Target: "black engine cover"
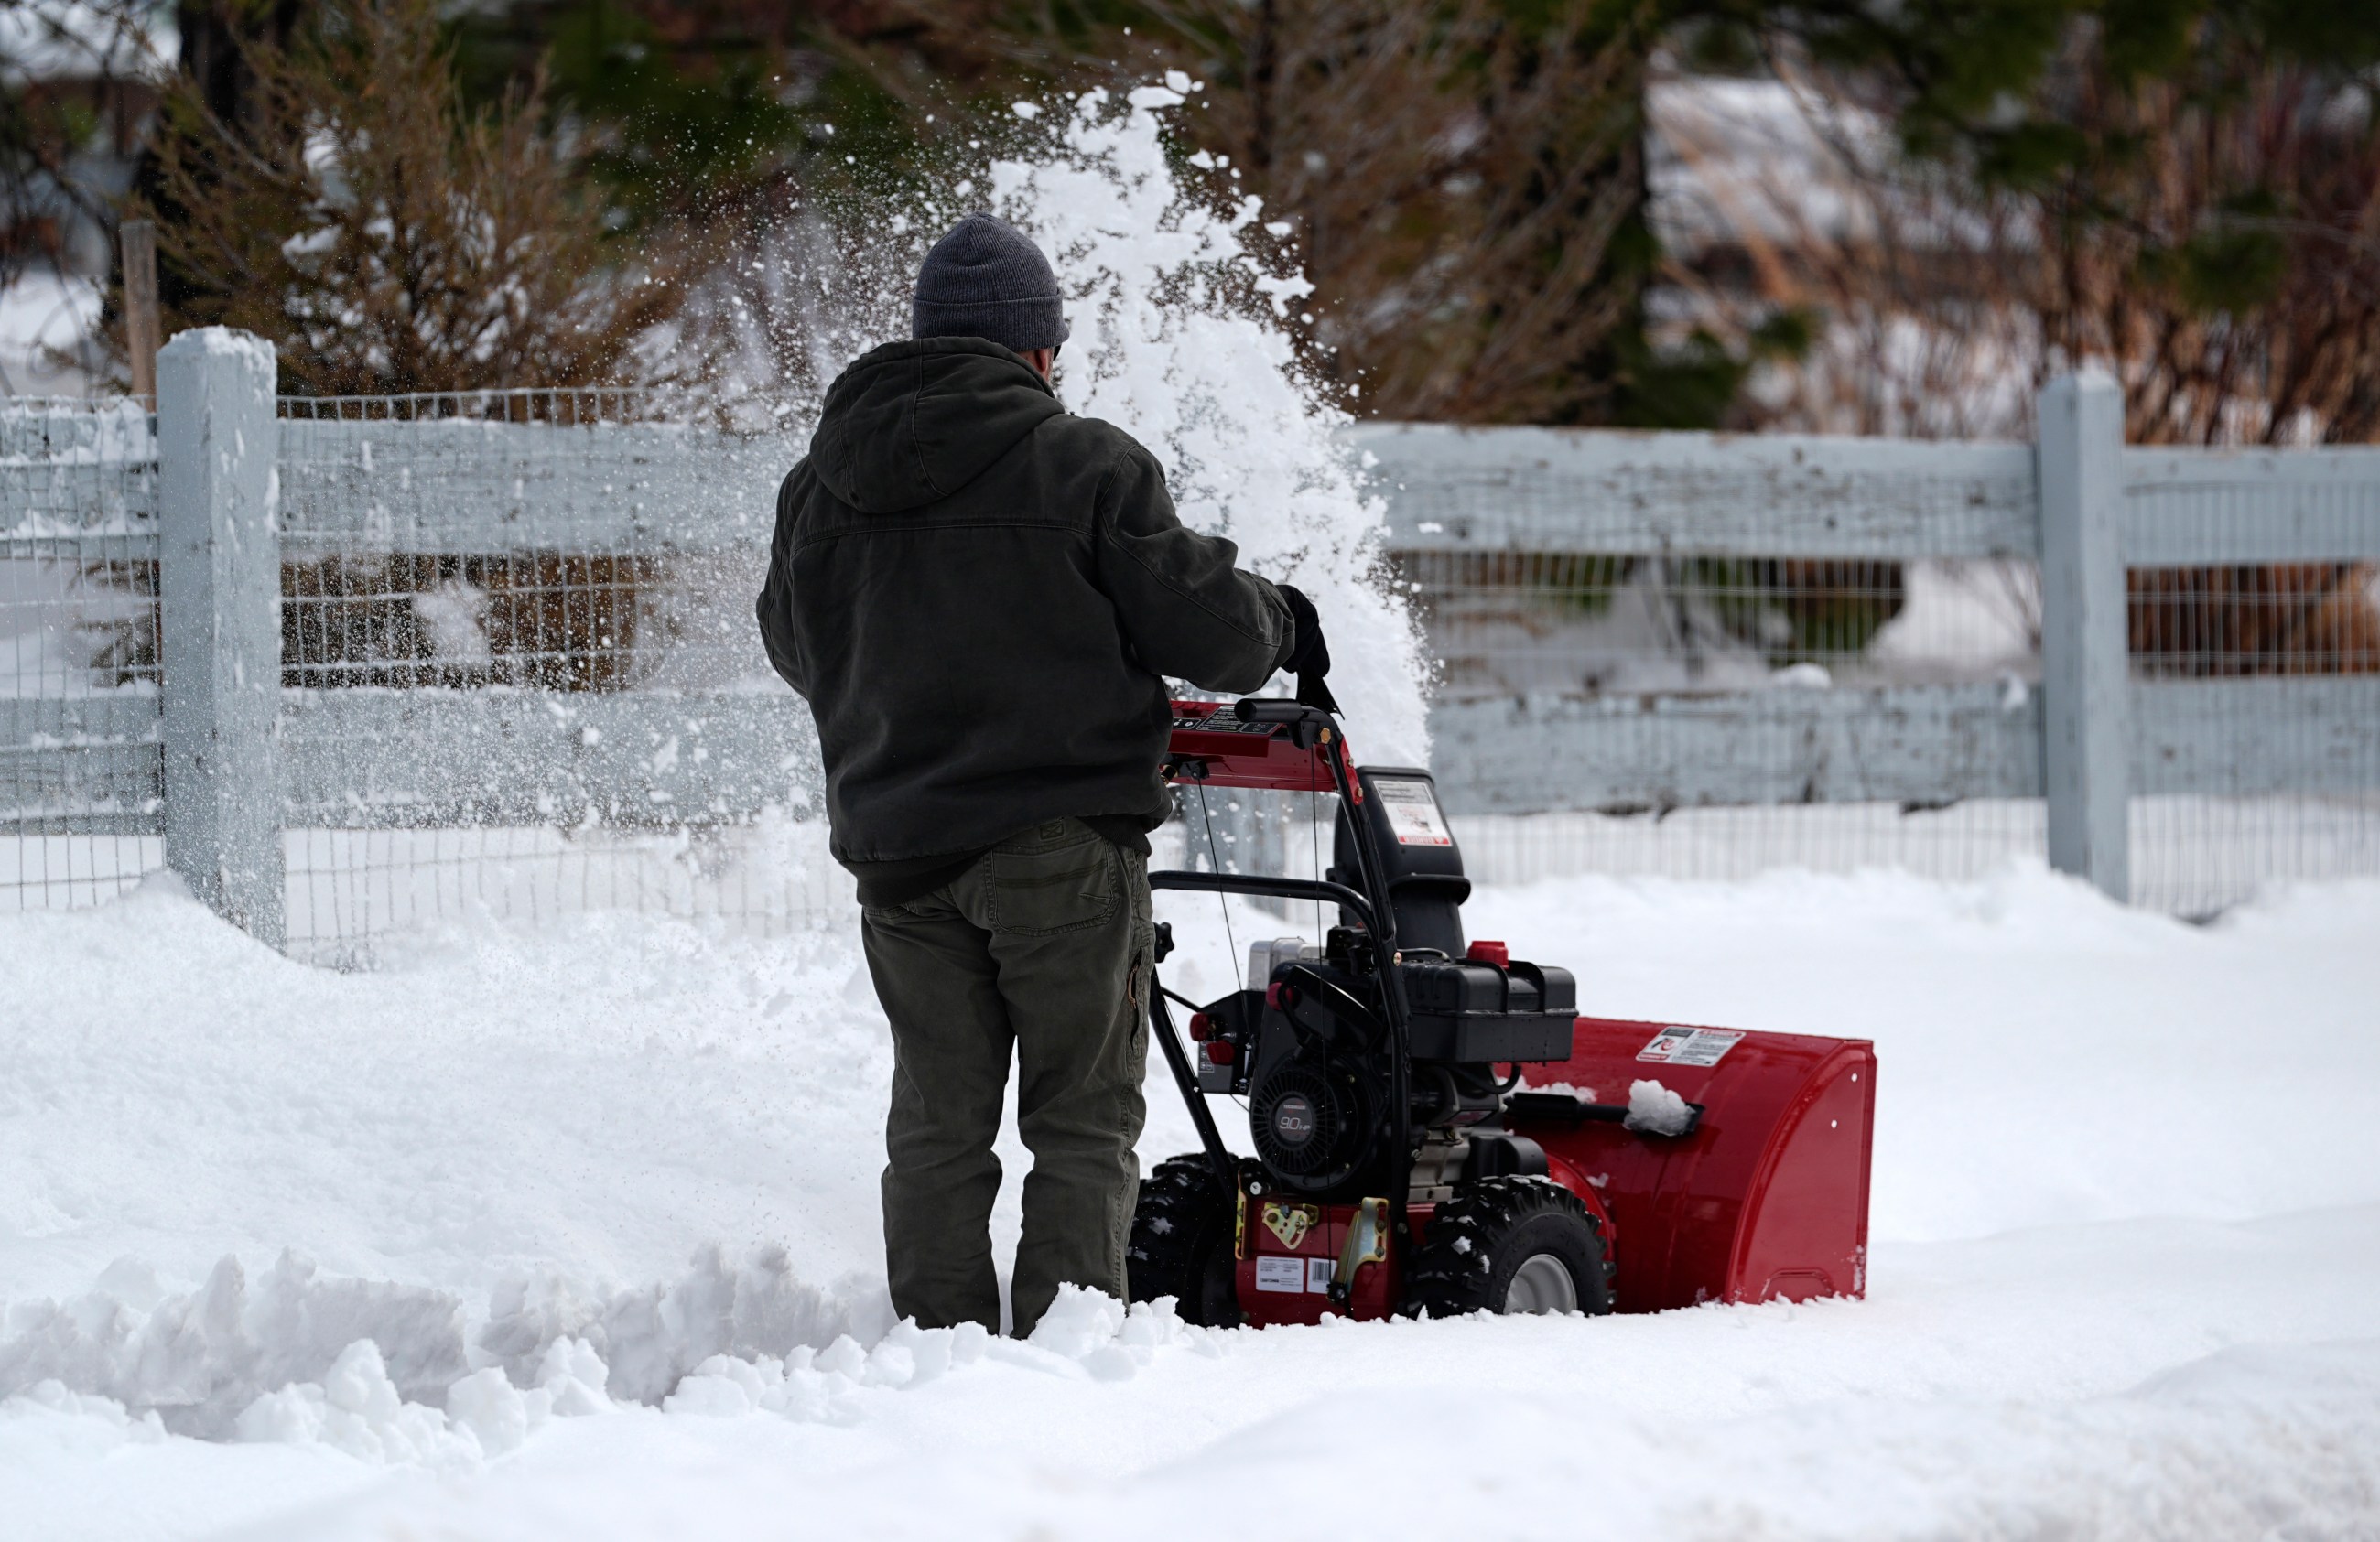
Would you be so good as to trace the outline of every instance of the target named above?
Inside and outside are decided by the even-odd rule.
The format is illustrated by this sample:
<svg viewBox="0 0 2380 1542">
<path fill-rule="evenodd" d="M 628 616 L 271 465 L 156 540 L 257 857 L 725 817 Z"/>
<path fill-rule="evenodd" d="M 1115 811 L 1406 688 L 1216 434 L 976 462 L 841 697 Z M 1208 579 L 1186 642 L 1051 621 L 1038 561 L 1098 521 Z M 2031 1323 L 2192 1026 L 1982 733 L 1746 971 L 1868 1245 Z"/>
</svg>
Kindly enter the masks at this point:
<svg viewBox="0 0 2380 1542">
<path fill-rule="evenodd" d="M 1261 1160 L 1283 1183 L 1319 1190 L 1333 1188 L 1355 1175 L 1370 1147 L 1369 1127 L 1377 1122 L 1376 1098 L 1368 1096 L 1362 1078 L 1347 1062 L 1306 1062 L 1294 1059 L 1272 1068 L 1258 1083 L 1250 1105 L 1252 1134 Z"/>
<path fill-rule="evenodd" d="M 1471 960 L 1409 960 L 1399 967 L 1409 1008 L 1411 1049 L 1415 1061 L 1512 1062 L 1568 1060 L 1572 1053 L 1575 1003 L 1575 982 L 1568 970 L 1516 961 L 1502 965 Z"/>
<path fill-rule="evenodd" d="M 1285 966 L 1276 976 L 1276 991 L 1258 1012 L 1247 1085 L 1252 1139 L 1269 1176 L 1281 1188 L 1319 1199 L 1383 1193 L 1390 1062 L 1378 1035 L 1378 1021 L 1352 1021 L 1330 1010 L 1322 990 L 1299 990 L 1284 975 L 1320 979 L 1345 990 L 1364 1009 L 1378 1010 L 1366 983 L 1341 969 L 1309 965 Z"/>
</svg>

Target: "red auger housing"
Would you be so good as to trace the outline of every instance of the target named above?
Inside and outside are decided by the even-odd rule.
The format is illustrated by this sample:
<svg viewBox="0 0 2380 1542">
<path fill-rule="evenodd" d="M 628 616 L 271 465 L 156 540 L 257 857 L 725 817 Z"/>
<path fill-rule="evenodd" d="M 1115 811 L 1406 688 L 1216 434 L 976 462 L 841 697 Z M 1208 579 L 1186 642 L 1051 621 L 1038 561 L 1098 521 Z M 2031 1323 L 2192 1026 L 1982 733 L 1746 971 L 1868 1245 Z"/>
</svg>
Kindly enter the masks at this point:
<svg viewBox="0 0 2380 1542">
<path fill-rule="evenodd" d="M 1465 939 L 1460 915 L 1471 885 L 1427 771 L 1355 766 L 1331 713 L 1288 699 L 1177 703 L 1166 774 L 1176 783 L 1339 795 L 1332 862 L 1324 878 L 1153 871 L 1151 887 L 1325 901 L 1340 913 L 1323 939 L 1269 940 L 1253 949 L 1248 988 L 1193 1008 L 1185 1052 L 1162 987 L 1151 990 L 1151 1027 L 1200 1133 L 1202 1150 L 1160 1163 L 1144 1182 L 1129 1254 L 1133 1298 L 1175 1297 L 1189 1320 L 1215 1324 L 1490 1311 L 1648 1311 L 1700 1304 L 1863 1294 L 1875 1063 L 1868 1041 L 1583 1017 L 1569 970 L 1511 958 L 1503 942 Z M 1229 1151 L 1206 1100 L 1225 1094 L 1247 1099 L 1251 1157 Z"/>
</svg>

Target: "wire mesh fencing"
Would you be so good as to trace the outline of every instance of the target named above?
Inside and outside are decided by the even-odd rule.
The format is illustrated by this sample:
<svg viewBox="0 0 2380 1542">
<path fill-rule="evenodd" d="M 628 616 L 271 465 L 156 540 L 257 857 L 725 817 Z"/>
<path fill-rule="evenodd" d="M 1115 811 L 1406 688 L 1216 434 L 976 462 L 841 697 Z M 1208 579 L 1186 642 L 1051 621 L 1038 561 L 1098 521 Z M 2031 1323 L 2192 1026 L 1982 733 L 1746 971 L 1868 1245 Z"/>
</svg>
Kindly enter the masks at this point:
<svg viewBox="0 0 2380 1542">
<path fill-rule="evenodd" d="M 1706 699 L 1714 713 L 1740 701 L 1721 730 L 1673 711 L 1620 710 L 1586 735 L 1613 759 L 1568 806 L 1501 814 L 1473 807 L 1457 817 L 1470 869 L 1485 881 L 1517 881 L 1595 871 L 1730 880 L 1779 866 L 1829 870 L 1893 866 L 1944 879 L 1971 879 L 2017 856 L 2044 852 L 2045 810 L 2037 798 L 1962 795 L 1948 765 L 1863 797 L 1844 757 L 1888 762 L 1895 747 L 1862 741 L 1888 734 L 1895 711 L 1997 713 L 2025 720 L 2040 678 L 2040 582 L 2035 563 L 2013 557 L 1757 557 L 1653 549 L 1636 553 L 1435 550 L 1395 552 L 1393 568 L 1418 605 L 1439 668 L 1439 722 L 1459 722 L 1461 704 L 1544 697 L 1610 705 Z M 1824 697 L 1879 703 L 1833 747 L 1817 742 L 1807 718 L 1789 709 Z"/>
<path fill-rule="evenodd" d="M 389 937 L 492 919 L 540 925 L 596 912 L 623 910 L 696 922 L 728 936 L 783 936 L 854 915 L 854 886 L 826 850 L 824 820 L 774 816 L 744 822 L 688 822 L 664 828 L 495 826 L 409 829 L 293 828 L 283 834 L 287 864 L 289 952 L 313 962 L 344 965 L 370 964 Z"/>
<path fill-rule="evenodd" d="M 782 443 L 720 433 L 669 397 L 638 390 L 550 390 L 284 400 L 281 405 L 282 682 L 307 769 L 293 780 L 286 845 L 291 949 L 310 957 L 361 958 L 382 934 L 482 914 L 543 919 L 593 909 L 629 908 L 764 933 L 805 925 L 848 897 L 810 814 L 808 767 L 783 764 L 775 796 L 692 803 L 669 789 L 710 751 L 702 731 L 742 695 L 780 694 L 748 624 L 771 528 L 774 484 L 795 457 Z M 650 705 L 652 733 L 636 712 L 586 713 L 601 703 Z"/>
<path fill-rule="evenodd" d="M 134 402 L 18 399 L 0 403 L 0 912 L 87 905 L 112 896 L 163 864 L 157 640 L 156 451 L 152 416 Z"/>
<path fill-rule="evenodd" d="M 707 431 L 651 392 L 589 389 L 283 399 L 280 445 L 284 685 L 299 688 L 511 686 L 560 691 L 614 691 L 662 679 L 665 657 L 680 656 L 684 679 L 737 667 L 738 653 L 718 626 L 705 581 L 746 568 L 722 531 L 765 529 L 750 511 L 703 506 L 701 470 L 724 471 L 748 493 L 754 444 Z M 712 657 L 686 660 L 707 639 Z"/>
<path fill-rule="evenodd" d="M 828 856 L 808 714 L 767 669 L 751 622 L 780 480 L 801 452 L 787 434 L 740 435 L 646 392 L 544 391 L 282 401 L 276 426 L 278 619 L 254 633 L 281 676 L 273 767 L 291 951 L 324 962 L 367 963 L 391 933 L 493 916 L 538 921 L 620 907 L 768 935 L 849 914 L 851 882 Z M 2046 850 L 2037 493 L 2030 448 L 1437 431 L 1391 492 L 1390 573 L 1415 605 L 1438 668 L 1432 722 L 1440 784 L 1475 880 L 1507 883 L 1588 871 L 1732 880 L 1772 868 L 1895 867 L 1960 880 Z M 2143 905 L 2208 915 L 2275 880 L 2380 873 L 2380 455 L 2225 457 L 2126 452 L 2132 895 Z M 0 909 L 92 903 L 162 865 L 158 452 L 152 417 L 131 404 L 15 403 L 0 422 Z M 1330 801 L 1233 792 L 1182 813 L 1159 844 L 1191 867 L 1312 875 L 1329 866 Z"/>
<path fill-rule="evenodd" d="M 2254 457 L 2135 452 L 2126 503 L 2137 555 L 2127 576 L 2126 625 L 2140 739 L 2130 813 L 2135 903 L 2190 916 L 2212 914 L 2273 882 L 2380 875 L 2380 561 L 2304 560 L 2240 559 L 2277 542 L 2336 552 L 2359 543 L 2339 533 L 2380 528 L 2380 452 L 2337 451 Z M 2178 772 L 2189 776 L 2187 791 L 2170 785 Z"/>
<path fill-rule="evenodd" d="M 1395 552 L 1394 570 L 1419 604 L 1439 667 L 1442 698 L 1466 699 L 1544 691 L 1621 695 L 1799 687 L 1944 684 L 2039 675 L 2039 581 L 2034 564 L 2015 559 L 1889 561 L 1644 553 L 1427 550 Z"/>
</svg>

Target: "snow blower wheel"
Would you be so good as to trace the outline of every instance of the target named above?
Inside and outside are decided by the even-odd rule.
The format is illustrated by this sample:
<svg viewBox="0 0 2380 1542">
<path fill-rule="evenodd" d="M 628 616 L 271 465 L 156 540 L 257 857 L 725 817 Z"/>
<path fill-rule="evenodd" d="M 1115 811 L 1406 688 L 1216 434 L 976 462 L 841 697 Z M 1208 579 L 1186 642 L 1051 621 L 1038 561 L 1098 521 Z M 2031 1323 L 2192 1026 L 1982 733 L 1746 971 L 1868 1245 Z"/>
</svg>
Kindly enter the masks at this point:
<svg viewBox="0 0 2380 1542">
<path fill-rule="evenodd" d="M 1233 1196 L 1225 1190 L 1203 1153 L 1169 1158 L 1142 1182 L 1127 1253 L 1128 1293 L 1134 1303 L 1173 1297 L 1183 1321 L 1207 1327 L 1236 1327 L 1242 1320 L 1233 1277 Z"/>
<path fill-rule="evenodd" d="M 1412 1259 L 1405 1284 L 1404 1315 L 1443 1317 L 1485 1310 L 1502 1315 L 1604 1315 L 1610 1310 L 1609 1273 L 1599 1225 L 1575 1195 L 1547 1178 L 1523 1177 L 1483 1179 L 1438 1207 Z"/>
</svg>

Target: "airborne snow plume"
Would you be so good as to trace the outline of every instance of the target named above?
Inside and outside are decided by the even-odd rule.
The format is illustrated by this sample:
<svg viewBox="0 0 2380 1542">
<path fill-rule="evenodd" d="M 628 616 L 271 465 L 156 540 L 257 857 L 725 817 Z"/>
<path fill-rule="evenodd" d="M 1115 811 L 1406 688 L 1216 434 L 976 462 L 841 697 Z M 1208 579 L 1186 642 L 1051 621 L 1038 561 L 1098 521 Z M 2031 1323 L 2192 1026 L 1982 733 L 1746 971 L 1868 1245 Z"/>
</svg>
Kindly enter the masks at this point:
<svg viewBox="0 0 2380 1542">
<path fill-rule="evenodd" d="M 1365 491 L 1360 469 L 1331 432 L 1349 419 L 1304 378 L 1288 337 L 1273 322 L 1312 288 L 1301 278 L 1269 275 L 1239 238 L 1262 214 L 1253 196 L 1226 215 L 1184 194 L 1165 157 L 1163 113 L 1183 104 L 1181 91 L 1148 85 L 1120 103 L 1104 91 L 1087 92 L 1059 123 L 1054 154 L 995 163 L 990 176 L 996 209 L 1042 241 L 1070 294 L 1071 337 L 1058 378 L 1062 398 L 1073 411 L 1115 422 L 1150 446 L 1164 464 L 1184 522 L 1233 539 L 1250 568 L 1305 589 L 1318 604 L 1332 643 L 1333 687 L 1366 758 L 1377 763 L 1427 764 L 1421 650 L 1408 606 L 1382 581 L 1383 503 Z"/>
<path fill-rule="evenodd" d="M 1333 438 L 1349 418 L 1302 367 L 1281 322 L 1312 287 L 1301 275 L 1277 272 L 1260 200 L 1245 195 L 1223 210 L 1178 181 L 1167 154 L 1168 122 L 1196 84 L 1181 76 L 1122 94 L 1095 90 L 1071 101 L 1025 104 L 973 164 L 958 151 L 926 188 L 844 200 L 788 218 L 750 281 L 765 291 L 723 301 L 747 342 L 729 371 L 774 402 L 770 416 L 792 428 L 798 454 L 826 382 L 866 349 L 908 335 L 911 281 L 924 253 L 963 213 L 987 206 L 1041 244 L 1066 292 L 1071 333 L 1054 382 L 1066 408 L 1120 425 L 1158 455 L 1184 524 L 1236 541 L 1245 566 L 1306 589 L 1324 618 L 1332 645 L 1332 685 L 1364 757 L 1377 763 L 1426 764 L 1425 662 L 1414 615 L 1384 570 L 1385 503 L 1370 492 L 1356 453 Z"/>
</svg>

